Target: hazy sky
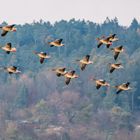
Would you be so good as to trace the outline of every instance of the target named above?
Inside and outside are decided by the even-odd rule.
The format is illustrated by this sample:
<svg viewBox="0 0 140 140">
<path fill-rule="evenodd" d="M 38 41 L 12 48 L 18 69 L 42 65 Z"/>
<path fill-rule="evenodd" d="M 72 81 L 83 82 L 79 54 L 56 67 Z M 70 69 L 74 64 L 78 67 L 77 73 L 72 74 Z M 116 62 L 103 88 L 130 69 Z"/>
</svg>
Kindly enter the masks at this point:
<svg viewBox="0 0 140 140">
<path fill-rule="evenodd" d="M 42 19 L 46 21 L 50 21 L 53 22 L 57 20 L 65 19 L 68 20 L 72 18 L 90 20 L 98 23 L 102 23 L 108 15 L 109 19 L 110 18 L 118 17 L 118 19 L 121 25 L 129 25 L 134 17 L 136 17 L 139 22 L 140 20 L 140 0 L 0 0 L 0 21 L 6 21 L 10 24 L 14 23 L 18 24 L 20 23 L 21 24 L 26 23 L 24 22 L 30 23 L 34 20 L 38 21 L 38 20 Z"/>
</svg>

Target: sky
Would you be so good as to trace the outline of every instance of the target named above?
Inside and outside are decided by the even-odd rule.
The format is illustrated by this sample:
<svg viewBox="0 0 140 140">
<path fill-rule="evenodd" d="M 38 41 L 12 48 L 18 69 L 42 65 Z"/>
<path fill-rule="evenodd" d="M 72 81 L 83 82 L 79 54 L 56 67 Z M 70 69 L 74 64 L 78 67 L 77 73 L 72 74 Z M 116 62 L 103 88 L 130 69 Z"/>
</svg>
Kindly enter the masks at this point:
<svg viewBox="0 0 140 140">
<path fill-rule="evenodd" d="M 39 21 L 41 18 L 45 21 L 51 21 L 49 22 L 53 23 L 56 21 L 60 21 L 61 19 L 68 20 L 73 18 L 78 19 L 83 19 L 93 21 L 97 23 L 103 23 L 103 22 L 108 16 L 111 20 L 115 17 L 117 17 L 120 24 L 121 25 L 128 26 L 130 25 L 133 18 L 136 18 L 140 23 L 140 0 L 0 0 L 0 22 L 6 21 L 10 24 L 14 24 L 12 23 L 18 24 L 31 23 L 34 21 L 32 20 Z"/>
</svg>

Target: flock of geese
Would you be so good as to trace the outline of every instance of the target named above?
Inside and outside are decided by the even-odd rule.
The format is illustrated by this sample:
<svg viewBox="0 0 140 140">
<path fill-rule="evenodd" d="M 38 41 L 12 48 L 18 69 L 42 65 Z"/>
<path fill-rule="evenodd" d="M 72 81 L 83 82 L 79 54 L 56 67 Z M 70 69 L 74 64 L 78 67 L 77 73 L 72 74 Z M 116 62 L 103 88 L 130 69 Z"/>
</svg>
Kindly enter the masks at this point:
<svg viewBox="0 0 140 140">
<path fill-rule="evenodd" d="M 111 49 L 113 51 L 114 55 L 114 59 L 117 60 L 118 57 L 120 53 L 121 53 L 124 51 L 124 47 L 122 45 L 114 48 L 110 48 L 113 43 L 114 42 L 119 40 L 116 36 L 116 34 L 112 34 L 107 37 L 103 36 L 101 38 L 97 38 L 98 43 L 97 48 L 99 48 L 104 45 L 106 45 L 106 47 Z M 65 78 L 65 83 L 67 86 L 70 82 L 72 78 L 73 79 L 80 77 L 76 74 L 75 70 L 68 71 L 67 72 L 65 67 L 60 67 L 52 69 L 53 73 L 54 71 L 58 77 L 64 76 Z M 90 61 L 90 55 L 86 55 L 80 60 L 75 60 L 80 63 L 80 67 L 83 72 L 87 66 L 88 65 L 93 64 L 93 61 Z M 0 28 L 2 31 L 1 36 L 4 37 L 9 32 L 14 32 L 18 30 L 15 28 L 15 24 L 12 25 L 9 25 L 1 27 Z M 91 80 L 95 81 L 96 85 L 96 89 L 100 89 L 103 86 L 110 87 L 110 85 L 106 80 L 100 79 L 91 78 Z M 122 91 L 126 91 L 132 88 L 128 85 L 130 85 L 130 82 L 127 82 L 120 85 L 114 86 L 112 87 L 115 87 L 117 89 L 116 94 L 118 94 Z M 51 58 L 51 56 L 45 52 L 38 52 L 34 51 L 33 53 L 39 57 L 41 65 L 43 62 L 44 64 L 44 60 L 47 59 Z M 12 52 L 16 52 L 16 48 L 12 47 L 12 43 L 8 43 L 4 46 L 0 48 L 5 51 L 8 55 L 9 54 Z M 14 74 L 21 73 L 21 71 L 15 66 L 11 66 L 9 67 L 4 67 L 3 69 L 7 71 L 10 74 Z M 49 47 L 61 47 L 65 45 L 62 43 L 63 39 L 58 39 L 47 43 L 51 46 Z M 115 70 L 123 68 L 122 64 L 120 63 L 113 63 L 115 64 L 110 64 L 110 73 L 111 73 Z"/>
</svg>

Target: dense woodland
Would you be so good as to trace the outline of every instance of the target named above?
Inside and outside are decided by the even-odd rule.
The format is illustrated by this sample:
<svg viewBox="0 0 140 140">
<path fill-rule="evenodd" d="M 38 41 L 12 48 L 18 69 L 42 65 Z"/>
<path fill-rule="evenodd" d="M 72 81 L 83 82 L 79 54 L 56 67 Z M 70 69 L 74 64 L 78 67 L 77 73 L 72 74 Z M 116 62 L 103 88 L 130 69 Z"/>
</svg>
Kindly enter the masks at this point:
<svg viewBox="0 0 140 140">
<path fill-rule="evenodd" d="M 33 22 L 32 24 L 16 25 L 18 31 L 14 33 L 9 33 L 4 37 L 0 37 L 0 46 L 2 46 L 9 42 L 11 42 L 13 46 L 17 48 L 17 53 L 6 54 L 3 50 L 0 50 L 0 67 L 10 66 L 13 65 L 18 66 L 22 73 L 17 75 L 11 75 L 0 69 L 0 140 L 133 140 L 139 140 L 140 138 L 140 87 L 140 74 L 139 70 L 140 66 L 140 25 L 136 19 L 134 19 L 129 27 L 120 26 L 118 22 L 117 18 L 111 20 L 107 18 L 102 24 L 98 24 L 91 21 L 78 20 L 72 19 L 69 21 L 62 20 L 53 24 L 41 20 L 38 22 Z M 117 62 L 122 62 L 125 68 L 117 71 L 110 74 L 108 64 L 115 62 L 112 51 L 104 46 L 97 48 L 97 42 L 96 38 L 104 35 L 107 36 L 116 32 L 119 41 L 113 43 L 112 47 L 119 45 L 123 45 L 125 48 L 125 52 L 120 55 Z M 118 95 L 115 94 L 116 90 L 113 88 L 105 88 L 103 87 L 99 90 L 97 90 L 93 81 L 89 80 L 91 76 L 101 79 L 105 79 L 113 86 L 129 81 L 131 84 L 132 89 L 128 91 L 124 91 Z M 63 77 L 57 77 L 56 75 L 51 69 L 62 66 L 75 70 L 80 77 L 71 81 L 70 85 L 65 85 Z M 91 59 L 94 63 L 88 66 L 85 71 L 81 71 L 78 64 L 74 60 L 79 59 L 88 54 L 91 54 Z M 48 53 L 51 55 L 51 59 L 45 60 L 45 64 L 40 64 L 37 56 L 33 54 L 33 51 L 43 51 Z M 59 38 L 63 38 L 64 47 L 58 48 L 50 48 L 48 42 Z M 0 25 L 5 25 L 9 23 L 4 22 Z"/>
</svg>

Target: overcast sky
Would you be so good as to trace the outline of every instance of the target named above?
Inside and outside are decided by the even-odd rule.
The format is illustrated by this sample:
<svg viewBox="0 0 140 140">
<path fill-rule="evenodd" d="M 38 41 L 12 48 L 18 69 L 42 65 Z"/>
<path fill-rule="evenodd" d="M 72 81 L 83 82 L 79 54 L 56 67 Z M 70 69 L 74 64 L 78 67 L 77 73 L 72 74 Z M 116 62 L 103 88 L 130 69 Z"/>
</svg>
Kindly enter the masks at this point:
<svg viewBox="0 0 140 140">
<path fill-rule="evenodd" d="M 0 0 L 0 21 L 6 21 L 10 24 L 15 23 L 17 24 L 30 23 L 34 20 L 38 21 L 38 20 L 42 19 L 45 21 L 49 21 L 53 22 L 57 20 L 58 21 L 62 19 L 68 20 L 72 18 L 90 20 L 98 23 L 102 23 L 108 15 L 109 19 L 110 18 L 118 17 L 119 23 L 122 25 L 130 25 L 131 21 L 134 17 L 140 22 L 140 0 Z"/>
</svg>

